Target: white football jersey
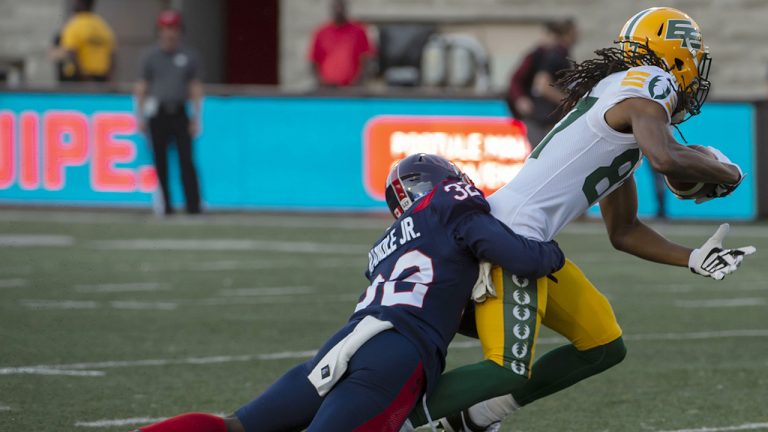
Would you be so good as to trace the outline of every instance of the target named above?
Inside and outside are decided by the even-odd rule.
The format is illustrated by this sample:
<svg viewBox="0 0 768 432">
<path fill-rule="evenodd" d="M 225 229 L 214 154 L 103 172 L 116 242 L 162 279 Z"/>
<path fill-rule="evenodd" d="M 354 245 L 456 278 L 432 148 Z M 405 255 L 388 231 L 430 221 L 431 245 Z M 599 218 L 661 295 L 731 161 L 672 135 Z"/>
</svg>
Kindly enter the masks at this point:
<svg viewBox="0 0 768 432">
<path fill-rule="evenodd" d="M 665 109 L 670 122 L 677 100 L 673 76 L 658 67 L 643 66 L 612 74 L 600 81 L 552 130 L 536 147 L 517 176 L 505 186 L 489 197 L 492 214 L 519 234 L 537 240 L 552 240 L 562 228 L 621 185 L 640 164 L 642 153 L 633 134 L 617 132 L 606 123 L 604 116 L 608 109 L 627 98 L 643 98 L 657 102 Z"/>
</svg>

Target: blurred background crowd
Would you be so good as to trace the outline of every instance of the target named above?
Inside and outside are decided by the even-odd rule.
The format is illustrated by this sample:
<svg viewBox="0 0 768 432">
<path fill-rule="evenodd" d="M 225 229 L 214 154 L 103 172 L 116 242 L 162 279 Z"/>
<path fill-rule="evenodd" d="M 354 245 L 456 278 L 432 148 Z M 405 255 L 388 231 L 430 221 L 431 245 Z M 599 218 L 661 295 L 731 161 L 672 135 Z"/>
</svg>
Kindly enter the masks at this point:
<svg viewBox="0 0 768 432">
<path fill-rule="evenodd" d="M 51 57 L 63 63 L 57 76 L 63 81 L 76 80 L 128 82 L 135 79 L 141 51 L 155 39 L 157 18 L 161 11 L 174 8 L 184 16 L 186 42 L 201 53 L 207 83 L 280 85 L 282 89 L 305 90 L 319 84 L 338 86 L 363 85 L 367 87 L 402 86 L 469 88 L 479 92 L 501 92 L 508 87 L 510 75 L 533 46 L 558 43 L 553 38 L 566 20 L 576 30 L 563 45 L 573 45 L 574 59 L 588 58 L 593 50 L 613 42 L 623 22 L 636 10 L 652 4 L 644 1 L 630 8 L 605 0 L 571 2 L 504 0 L 457 1 L 445 0 L 419 0 L 395 3 L 383 0 L 266 0 L 255 2 L 240 0 L 107 0 L 91 1 L 69 0 L 32 0 L 23 2 L 0 1 L 0 36 L 0 69 L 3 81 L 13 84 L 50 85 L 56 81 L 57 69 L 50 66 Z M 699 22 L 717 63 L 714 94 L 720 97 L 741 97 L 754 95 L 756 86 L 763 87 L 768 51 L 764 44 L 763 18 L 768 12 L 768 3 L 740 0 L 730 2 L 675 0 L 666 5 L 684 10 Z M 112 55 L 107 63 L 90 57 L 74 29 L 85 26 L 94 30 L 89 35 L 92 46 Z M 77 51 L 82 70 L 74 71 L 64 52 Z M 334 78 L 326 75 L 332 66 L 342 68 Z M 353 80 L 342 75 L 359 69 Z M 335 45 L 333 52 L 326 51 L 328 45 Z"/>
<path fill-rule="evenodd" d="M 271 97 L 340 97 L 362 100 L 370 97 L 496 101 L 503 104 L 487 111 L 523 121 L 531 147 L 536 145 L 560 118 L 555 108 L 563 93 L 554 84 L 558 72 L 613 42 L 626 19 L 641 8 L 656 5 L 645 0 L 629 6 L 606 0 L 559 1 L 555 0 L 408 0 L 130 0 L 0 0 L 0 87 L 7 93 L 44 92 L 131 94 L 137 130 L 149 140 L 162 196 L 153 198 L 158 212 L 173 213 L 166 153 L 176 143 L 187 212 L 198 213 L 206 196 L 205 185 L 201 194 L 191 141 L 204 130 L 222 122 L 209 122 L 201 103 L 205 95 Z M 666 5 L 682 9 L 698 21 L 713 57 L 711 98 L 723 102 L 745 102 L 758 109 L 765 95 L 768 52 L 763 24 L 768 20 L 768 2 L 695 0 L 669 0 Z M 651 213 L 666 216 L 663 185 L 656 180 L 653 195 L 657 203 Z M 447 109 L 451 115 L 479 115 L 471 109 Z M 748 133 L 754 138 L 760 133 L 758 120 Z M 399 114 L 402 110 L 391 112 L 379 105 L 376 114 Z M 419 114 L 441 115 L 446 113 L 426 111 Z"/>
</svg>

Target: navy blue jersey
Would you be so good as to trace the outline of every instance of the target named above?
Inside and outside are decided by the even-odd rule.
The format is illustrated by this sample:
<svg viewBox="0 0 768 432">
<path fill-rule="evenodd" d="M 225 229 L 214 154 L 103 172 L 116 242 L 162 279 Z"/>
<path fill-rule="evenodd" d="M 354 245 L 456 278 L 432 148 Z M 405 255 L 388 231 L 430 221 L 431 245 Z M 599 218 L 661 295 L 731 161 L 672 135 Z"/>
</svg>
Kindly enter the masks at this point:
<svg viewBox="0 0 768 432">
<path fill-rule="evenodd" d="M 418 200 L 388 228 L 369 253 L 369 265 L 366 274 L 371 284 L 362 296 L 351 319 L 357 320 L 368 314 L 392 322 L 396 330 L 410 339 L 421 353 L 429 389 L 433 387 L 443 369 L 448 345 L 458 329 L 463 310 L 478 276 L 480 260 L 491 261 L 520 276 L 535 278 L 549 274 L 562 267 L 565 257 L 554 242 L 544 243 L 526 239 L 515 234 L 490 214 L 490 208 L 482 193 L 467 183 L 450 180 L 439 184 L 427 195 Z"/>
</svg>

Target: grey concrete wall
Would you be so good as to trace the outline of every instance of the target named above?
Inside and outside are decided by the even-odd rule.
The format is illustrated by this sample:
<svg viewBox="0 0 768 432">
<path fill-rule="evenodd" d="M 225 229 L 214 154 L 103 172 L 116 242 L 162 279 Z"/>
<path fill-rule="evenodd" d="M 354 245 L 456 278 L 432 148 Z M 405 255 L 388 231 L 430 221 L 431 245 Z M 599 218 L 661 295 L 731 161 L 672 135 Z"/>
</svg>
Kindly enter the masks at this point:
<svg viewBox="0 0 768 432">
<path fill-rule="evenodd" d="M 203 64 L 205 82 L 222 82 L 224 78 L 225 64 L 225 17 L 224 2 L 220 0 L 184 0 L 181 9 L 184 15 L 185 23 L 188 30 L 185 35 L 185 43 L 195 48 L 200 54 Z"/>
<path fill-rule="evenodd" d="M 118 39 L 117 68 L 117 82 L 130 82 L 136 79 L 142 52 L 156 42 L 156 20 L 160 12 L 168 6 L 178 9 L 183 13 L 186 29 L 185 42 L 200 52 L 207 82 L 219 82 L 223 75 L 223 48 L 220 41 L 223 36 L 223 13 L 220 0 L 98 0 L 96 10 L 113 28 Z"/>
<path fill-rule="evenodd" d="M 117 38 L 116 73 L 115 80 L 119 82 L 132 82 L 137 78 L 142 51 L 155 42 L 155 23 L 158 15 L 166 3 L 156 0 L 98 0 L 96 10 L 111 26 Z"/>
<path fill-rule="evenodd" d="M 350 0 L 351 15 L 375 20 L 390 18 L 421 19 L 439 22 L 460 19 L 494 22 L 507 18 L 512 22 L 527 18 L 533 21 L 568 16 L 576 18 L 580 26 L 582 37 L 573 54 L 578 61 L 588 58 L 595 49 L 611 44 L 627 19 L 639 10 L 662 3 L 685 11 L 700 24 L 705 41 L 710 47 L 714 59 L 711 77 L 714 83 L 713 95 L 721 97 L 749 97 L 762 96 L 765 92 L 765 83 L 768 61 L 768 0 L 669 0 L 662 2 L 651 0 L 619 1 L 611 0 Z M 281 0 L 281 82 L 288 87 L 306 87 L 312 85 L 306 60 L 307 49 L 312 30 L 328 17 L 328 0 Z M 511 51 L 524 52 L 526 47 L 517 50 L 507 45 L 505 57 L 493 65 L 507 70 L 493 72 L 495 76 L 506 76 L 515 61 L 508 57 Z M 489 48 L 493 50 L 504 36 L 495 31 L 494 41 Z M 508 45 L 521 45 L 514 36 L 514 30 L 510 30 Z"/>
<path fill-rule="evenodd" d="M 8 0 L 0 0 L 0 61 L 7 62 L 19 62 L 23 64 L 25 81 L 43 84 L 53 84 L 55 77 L 53 68 L 48 59 L 48 51 L 51 46 L 54 34 L 59 30 L 63 21 L 65 8 L 63 0 L 26 0 L 22 1 Z"/>
</svg>

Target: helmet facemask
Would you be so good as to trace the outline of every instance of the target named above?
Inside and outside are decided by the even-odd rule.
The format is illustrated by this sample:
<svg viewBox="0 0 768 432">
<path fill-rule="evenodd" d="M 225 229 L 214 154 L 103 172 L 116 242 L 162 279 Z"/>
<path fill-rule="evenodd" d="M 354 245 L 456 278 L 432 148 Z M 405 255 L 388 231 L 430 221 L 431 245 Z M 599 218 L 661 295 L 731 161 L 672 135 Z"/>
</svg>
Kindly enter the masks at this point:
<svg viewBox="0 0 768 432">
<path fill-rule="evenodd" d="M 684 111 L 689 114 L 683 121 L 700 113 L 702 107 L 705 102 L 711 87 L 711 83 L 708 79 L 711 66 L 711 58 L 709 54 L 709 50 L 706 46 L 698 63 L 698 76 L 688 85 L 684 88 L 685 97 L 681 99 Z"/>
</svg>

